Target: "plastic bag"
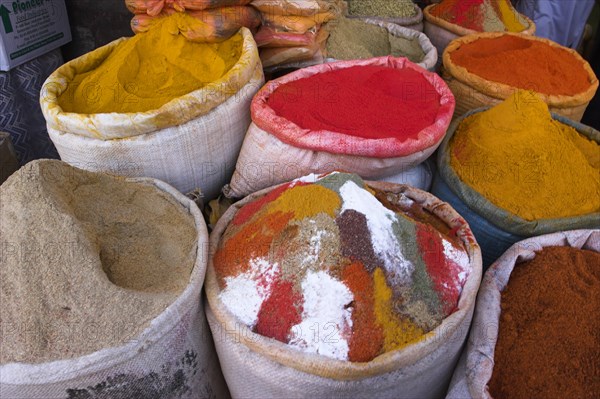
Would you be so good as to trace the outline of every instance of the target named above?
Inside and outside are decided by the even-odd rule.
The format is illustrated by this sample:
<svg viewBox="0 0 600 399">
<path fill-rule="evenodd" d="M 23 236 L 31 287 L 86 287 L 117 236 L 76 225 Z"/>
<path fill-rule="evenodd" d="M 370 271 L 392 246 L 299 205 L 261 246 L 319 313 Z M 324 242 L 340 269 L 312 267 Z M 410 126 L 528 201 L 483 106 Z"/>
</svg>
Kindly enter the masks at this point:
<svg viewBox="0 0 600 399">
<path fill-rule="evenodd" d="M 326 56 L 324 46 L 326 40 L 329 35 L 329 31 L 325 29 L 319 29 L 313 44 L 306 46 L 291 47 L 265 48 L 261 49 L 259 53 L 264 68 L 298 62 L 311 60 L 315 58 L 323 59 Z"/>
<path fill-rule="evenodd" d="M 260 23 L 259 13 L 251 7 L 243 6 L 234 6 L 205 10 L 188 12 L 188 14 L 202 23 L 181 32 L 188 40 L 202 42 L 216 42 L 225 40 L 233 35 L 243 26 L 252 30 L 256 28 Z M 131 22 L 131 28 L 136 33 L 144 32 L 148 30 L 158 18 L 172 14 L 177 11 L 170 9 L 166 9 L 158 16 L 154 17 L 144 14 L 135 15 Z"/>
<path fill-rule="evenodd" d="M 303 34 L 290 32 L 279 31 L 270 27 L 262 25 L 254 37 L 258 47 L 265 47 L 269 48 L 280 47 L 288 47 L 309 46 L 314 45 L 319 27 L 317 26 Z"/>
<path fill-rule="evenodd" d="M 294 32 L 302 34 L 314 27 L 334 19 L 337 15 L 332 12 L 323 12 L 325 13 L 320 13 L 310 16 L 285 16 L 273 14 L 262 14 L 262 20 L 264 25 L 268 26 L 280 31 Z"/>
<path fill-rule="evenodd" d="M 341 5 L 339 1 L 315 0 L 298 0 L 294 1 L 286 0 L 253 0 L 252 5 L 262 13 L 266 14 L 288 16 L 292 15 L 297 16 L 309 16 L 330 11 L 339 14 Z"/>
<path fill-rule="evenodd" d="M 138 14 L 146 14 L 150 16 L 158 16 L 162 11 L 171 10 L 182 12 L 186 10 L 202 10 L 212 8 L 217 8 L 233 6 L 243 6 L 248 4 L 253 0 L 125 0 L 126 7 L 133 13 Z"/>
</svg>

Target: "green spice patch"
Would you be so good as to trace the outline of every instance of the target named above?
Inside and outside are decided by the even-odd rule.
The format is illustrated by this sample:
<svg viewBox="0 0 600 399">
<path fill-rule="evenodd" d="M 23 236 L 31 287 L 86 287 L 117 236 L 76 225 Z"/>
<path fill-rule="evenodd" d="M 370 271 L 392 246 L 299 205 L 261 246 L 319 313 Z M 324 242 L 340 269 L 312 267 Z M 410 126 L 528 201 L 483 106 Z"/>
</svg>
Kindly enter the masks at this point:
<svg viewBox="0 0 600 399">
<path fill-rule="evenodd" d="M 410 0 L 348 0 L 348 6 L 349 14 L 353 16 L 373 16 L 393 18 L 398 18 L 411 17 L 416 15 L 415 4 Z"/>
</svg>

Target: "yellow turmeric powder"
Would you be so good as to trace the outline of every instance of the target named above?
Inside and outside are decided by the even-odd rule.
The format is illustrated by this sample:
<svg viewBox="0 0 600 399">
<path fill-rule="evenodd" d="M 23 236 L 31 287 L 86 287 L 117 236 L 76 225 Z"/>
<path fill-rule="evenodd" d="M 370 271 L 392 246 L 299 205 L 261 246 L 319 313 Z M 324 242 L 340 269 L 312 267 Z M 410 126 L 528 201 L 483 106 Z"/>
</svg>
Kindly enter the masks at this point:
<svg viewBox="0 0 600 399">
<path fill-rule="evenodd" d="M 394 313 L 392 305 L 392 290 L 387 284 L 384 273 L 380 268 L 376 268 L 373 274 L 374 288 L 374 310 L 377 323 L 383 328 L 384 336 L 383 351 L 386 352 L 399 349 L 425 336 L 424 331 L 407 319 L 400 318 Z"/>
<path fill-rule="evenodd" d="M 576 216 L 600 211 L 600 144 L 581 135 L 574 129 L 552 119 L 547 106 L 535 93 L 522 91 L 516 93 L 505 101 L 487 111 L 470 116 L 461 123 L 452 140 L 450 150 L 451 166 L 462 180 L 497 206 L 528 221 Z"/>
<path fill-rule="evenodd" d="M 315 184 L 302 186 L 297 186 L 284 192 L 276 201 L 268 205 L 267 212 L 271 213 L 280 212 L 284 214 L 291 213 L 294 215 L 293 220 L 302 220 L 309 217 L 312 217 L 320 213 L 325 213 L 334 218 L 341 205 L 341 199 L 337 193 L 325 187 Z"/>
<path fill-rule="evenodd" d="M 64 93 L 57 100 L 64 111 L 89 114 L 117 112 L 121 113 L 136 112 L 143 112 L 157 109 L 171 100 L 199 89 L 223 77 L 237 62 L 241 56 L 243 40 L 240 32 L 222 43 L 199 43 L 188 41 L 184 35 L 190 27 L 200 22 L 184 13 L 176 13 L 158 21 L 149 31 L 125 40 L 117 45 L 106 59 L 98 61 L 97 68 L 75 76 Z"/>
</svg>

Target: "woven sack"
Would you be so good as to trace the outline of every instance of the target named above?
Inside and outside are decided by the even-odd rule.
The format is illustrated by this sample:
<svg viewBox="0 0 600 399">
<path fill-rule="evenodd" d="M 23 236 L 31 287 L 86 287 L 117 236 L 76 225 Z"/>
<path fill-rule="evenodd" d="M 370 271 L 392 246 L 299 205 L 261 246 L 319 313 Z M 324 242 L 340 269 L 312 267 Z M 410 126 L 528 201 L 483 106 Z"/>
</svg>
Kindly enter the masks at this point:
<svg viewBox="0 0 600 399">
<path fill-rule="evenodd" d="M 424 31 L 431 42 L 438 50 L 439 58 L 437 66 L 439 68 L 442 63 L 442 55 L 450 42 L 455 39 L 467 35 L 479 33 L 478 31 L 472 30 L 450 22 L 431 14 L 431 9 L 436 5 L 434 4 L 425 7 L 423 12 L 425 21 L 424 24 Z M 520 14 L 521 16 L 528 24 L 525 30 L 519 33 L 529 35 L 534 35 L 536 30 L 535 23 L 530 19 L 524 15 Z"/>
<path fill-rule="evenodd" d="M 408 186 L 377 182 L 367 182 L 370 186 L 386 192 L 400 194 L 400 198 L 409 198 L 442 219 L 449 226 L 456 229 L 468 252 L 472 269 L 463 288 L 457 310 L 449 316 L 423 340 L 401 349 L 383 354 L 369 362 L 357 363 L 337 360 L 302 352 L 276 340 L 256 334 L 232 315 L 219 299 L 219 286 L 210 256 L 205 286 L 207 298 L 206 312 L 223 372 L 233 398 L 365 398 L 436 398 L 444 395 L 468 332 L 481 276 L 481 261 L 480 250 L 465 220 L 449 206 L 428 193 Z M 230 207 L 217 224 L 210 237 L 210 251 L 216 250 L 223 234 L 238 210 L 246 204 L 263 196 L 274 188 L 269 188 L 253 194 Z"/>
<path fill-rule="evenodd" d="M 230 178 L 246 131 L 250 122 L 250 102 L 264 81 L 263 74 L 256 45 L 249 30 L 242 28 L 241 32 L 244 40 L 242 54 L 238 62 L 222 78 L 184 96 L 174 99 L 156 110 L 137 113 L 82 114 L 63 112 L 58 103 L 58 98 L 66 89 L 76 72 L 85 72 L 98 66 L 124 38 L 120 39 L 72 61 L 57 69 L 44 84 L 41 95 L 41 104 L 50 136 L 63 160 L 77 167 L 92 171 L 110 172 L 130 177 L 153 177 L 167 182 L 182 192 L 189 192 L 199 187 L 207 200 L 216 197 L 222 187 Z"/>
<path fill-rule="evenodd" d="M 419 44 L 425 55 L 421 62 L 417 63 L 416 64 L 430 71 L 434 71 L 438 60 L 438 52 L 426 35 L 419 31 L 404 27 L 393 23 L 387 22 L 374 18 L 356 18 L 370 24 L 376 25 L 386 29 L 392 35 L 396 37 L 401 37 L 409 39 L 414 39 L 418 40 Z M 327 62 L 333 62 L 337 60 L 328 57 Z"/>
<path fill-rule="evenodd" d="M 446 136 L 439 149 L 437 161 L 438 169 L 431 192 L 439 198 L 447 202 L 467 220 L 482 250 L 484 270 L 503 254 L 513 244 L 526 238 L 566 230 L 595 228 L 600 226 L 600 212 L 582 216 L 528 221 L 503 209 L 496 206 L 468 185 L 462 181 L 450 165 L 450 142 L 462 120 L 474 114 L 489 109 L 485 108 L 471 111 L 453 122 Z M 576 129 L 582 135 L 600 143 L 600 132 L 592 128 L 570 120 L 553 113 L 552 117 L 560 122 Z"/>
<path fill-rule="evenodd" d="M 505 35 L 513 35 L 529 40 L 542 42 L 554 47 L 565 50 L 582 63 L 589 76 L 590 87 L 585 91 L 573 96 L 539 94 L 548 105 L 551 111 L 564 116 L 578 122 L 580 121 L 590 101 L 597 91 L 599 82 L 588 62 L 583 59 L 575 50 L 564 47 L 547 39 L 510 33 L 491 32 L 493 33 L 480 33 L 459 38 L 450 43 L 443 55 L 443 77 L 456 97 L 456 106 L 455 115 L 459 116 L 472 109 L 487 106 L 493 106 L 503 101 L 519 89 L 505 84 L 489 81 L 469 72 L 464 68 L 454 63 L 451 58 L 452 52 L 458 49 L 461 45 L 473 42 L 482 38 L 493 38 Z"/>
<path fill-rule="evenodd" d="M 403 27 L 421 32 L 423 32 L 423 13 L 420 7 L 415 4 L 415 15 L 411 17 L 397 18 L 388 17 L 370 16 L 356 16 L 348 15 L 348 18 L 367 18 L 369 19 L 387 23 L 392 23 Z"/>
<path fill-rule="evenodd" d="M 218 362 L 208 325 L 206 321 L 201 293 L 207 265 L 206 247 L 208 243 L 208 233 L 202 214 L 192 201 L 164 182 L 147 178 L 137 178 L 130 181 L 156 187 L 172 197 L 194 217 L 198 236 L 198 250 L 195 264 L 191 274 L 189 284 L 176 300 L 150 322 L 149 326 L 136 338 L 121 346 L 111 347 L 80 357 L 36 364 L 12 363 L 0 365 L 0 397 L 14 399 L 117 398 L 151 398 L 158 394 L 165 398 L 189 399 L 227 397 L 228 393 Z"/>
<path fill-rule="evenodd" d="M 493 372 L 495 347 L 497 341 L 501 310 L 501 294 L 509 282 L 510 276 L 516 264 L 531 260 L 536 256 L 535 252 L 549 246 L 564 246 L 600 252 L 600 230 L 575 230 L 546 235 L 528 239 L 515 244 L 486 272 L 480 288 L 471 330 L 467 344 L 456 369 L 446 398 L 451 399 L 491 398 L 487 385 L 491 378 Z"/>
<path fill-rule="evenodd" d="M 323 173 L 340 170 L 356 173 L 365 178 L 378 179 L 399 173 L 421 163 L 433 153 L 443 138 L 453 113 L 454 101 L 452 94 L 443 81 L 438 75 L 431 73 L 403 58 L 381 57 L 363 60 L 342 61 L 310 67 L 289 74 L 268 83 L 261 89 L 252 102 L 252 123 L 247 132 L 230 185 L 225 187 L 224 192 L 227 196 L 240 198 L 261 189 L 312 173 Z M 424 76 L 441 96 L 441 105 L 435 123 L 421 131 L 417 140 L 400 141 L 395 138 L 375 139 L 366 139 L 329 131 L 313 131 L 301 128 L 292 122 L 276 115 L 267 103 L 268 96 L 278 87 L 292 81 L 329 71 L 364 65 L 376 65 L 400 69 L 405 68 L 416 70 Z"/>
</svg>

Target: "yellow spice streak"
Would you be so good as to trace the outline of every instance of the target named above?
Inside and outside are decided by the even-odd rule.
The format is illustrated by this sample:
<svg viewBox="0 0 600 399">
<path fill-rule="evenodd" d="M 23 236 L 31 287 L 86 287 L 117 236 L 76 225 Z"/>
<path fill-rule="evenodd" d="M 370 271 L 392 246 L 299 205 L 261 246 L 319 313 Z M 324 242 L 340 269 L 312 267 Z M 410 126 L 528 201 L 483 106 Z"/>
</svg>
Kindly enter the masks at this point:
<svg viewBox="0 0 600 399">
<path fill-rule="evenodd" d="M 297 186 L 287 190 L 275 201 L 268 205 L 268 212 L 273 213 L 278 212 L 294 214 L 293 220 L 301 220 L 308 217 L 312 217 L 320 213 L 325 213 L 334 218 L 337 210 L 341 207 L 341 199 L 337 193 L 325 187 L 315 184 L 302 186 Z"/>
<path fill-rule="evenodd" d="M 595 142 L 581 135 L 574 129 L 552 119 L 547 106 L 534 92 L 517 92 L 502 103 L 488 110 L 465 119 L 459 127 L 451 143 L 451 165 L 461 179 L 497 206 L 530 221 L 551 218 L 559 218 L 589 214 L 600 210 L 600 146 Z"/>
<path fill-rule="evenodd" d="M 507 0 L 498 0 L 498 8 L 500 12 L 500 16 L 503 22 L 506 27 L 507 31 L 512 32 L 522 32 L 526 28 L 520 21 L 520 16 L 518 13 Z"/>
<path fill-rule="evenodd" d="M 219 80 L 237 63 L 241 55 L 243 40 L 240 32 L 222 43 L 200 43 L 188 41 L 182 34 L 199 21 L 184 13 L 177 13 L 161 19 L 147 32 L 139 34 L 118 44 L 107 58 L 91 71 L 76 75 L 66 91 L 59 97 L 59 104 L 64 111 L 88 114 L 116 112 L 120 113 L 135 112 L 143 112 L 157 109 L 171 100 L 199 89 L 212 82 Z"/>
<path fill-rule="evenodd" d="M 399 349 L 420 339 L 425 338 L 424 331 L 422 330 L 409 320 L 398 317 L 392 310 L 392 290 L 388 287 L 384 273 L 379 267 L 374 272 L 374 309 L 377 323 L 382 326 L 384 333 L 384 340 L 383 351 L 387 352 Z"/>
</svg>

